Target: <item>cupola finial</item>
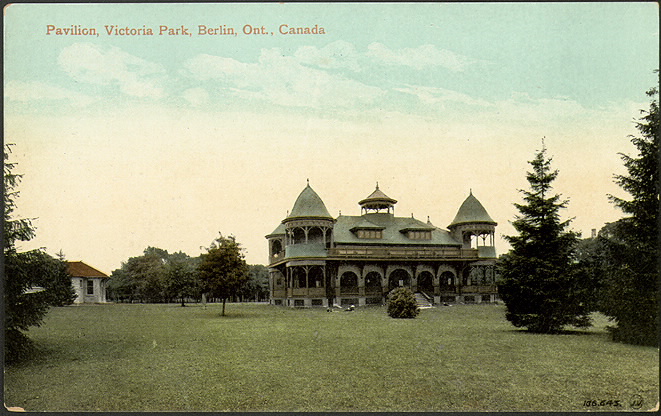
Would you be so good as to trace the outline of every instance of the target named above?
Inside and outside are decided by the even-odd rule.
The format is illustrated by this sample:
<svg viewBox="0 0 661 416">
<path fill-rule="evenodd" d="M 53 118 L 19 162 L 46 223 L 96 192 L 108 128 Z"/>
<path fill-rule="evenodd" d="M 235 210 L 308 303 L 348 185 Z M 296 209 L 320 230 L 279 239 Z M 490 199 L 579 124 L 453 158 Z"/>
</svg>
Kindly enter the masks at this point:
<svg viewBox="0 0 661 416">
<path fill-rule="evenodd" d="M 376 190 L 379 190 L 379 185 L 377 180 L 376 185 Z"/>
<path fill-rule="evenodd" d="M 307 178 L 307 186 L 309 186 L 309 178 Z"/>
</svg>

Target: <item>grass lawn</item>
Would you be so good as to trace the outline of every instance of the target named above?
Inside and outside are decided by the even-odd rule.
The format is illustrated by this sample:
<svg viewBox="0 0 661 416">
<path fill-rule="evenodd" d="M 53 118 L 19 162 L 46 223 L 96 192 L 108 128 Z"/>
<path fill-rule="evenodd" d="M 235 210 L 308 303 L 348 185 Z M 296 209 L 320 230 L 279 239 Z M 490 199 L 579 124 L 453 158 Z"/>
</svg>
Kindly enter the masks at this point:
<svg viewBox="0 0 661 416">
<path fill-rule="evenodd" d="M 514 329 L 504 318 L 503 305 L 460 305 L 423 310 L 414 320 L 390 319 L 382 307 L 360 308 L 355 311 L 327 313 L 324 309 L 295 310 L 261 304 L 227 304 L 227 317 L 220 317 L 220 305 L 199 306 L 110 304 L 56 308 L 50 311 L 44 325 L 28 333 L 42 351 L 38 359 L 5 370 L 5 404 L 31 411 L 481 411 L 546 411 L 633 410 L 630 403 L 635 394 L 641 396 L 644 411 L 657 405 L 659 393 L 659 349 L 611 343 L 604 329 L 608 321 L 597 315 L 596 326 L 588 331 L 559 335 L 531 334 Z M 585 400 L 610 401 L 611 406 L 585 407 Z M 621 407 L 612 406 L 618 399 Z"/>
</svg>

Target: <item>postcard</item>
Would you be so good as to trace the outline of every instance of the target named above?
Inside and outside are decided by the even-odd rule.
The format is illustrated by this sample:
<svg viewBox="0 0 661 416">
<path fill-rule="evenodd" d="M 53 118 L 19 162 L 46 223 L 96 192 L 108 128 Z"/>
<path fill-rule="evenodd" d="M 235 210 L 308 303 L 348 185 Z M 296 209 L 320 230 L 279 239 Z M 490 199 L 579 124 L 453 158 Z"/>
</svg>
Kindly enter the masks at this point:
<svg viewBox="0 0 661 416">
<path fill-rule="evenodd" d="M 649 2 L 557 3 L 79 3 L 16 3 L 4 7 L 4 133 L 6 160 L 21 177 L 13 217 L 31 219 L 35 237 L 16 243 L 19 252 L 39 249 L 56 259 L 59 252 L 69 263 L 76 303 L 51 309 L 40 326 L 25 331 L 39 353 L 29 361 L 5 368 L 4 406 L 29 411 L 539 411 L 650 410 L 659 405 L 658 349 L 612 342 L 608 316 L 595 310 L 591 327 L 567 333 L 532 335 L 510 324 L 498 288 L 496 262 L 511 250 L 514 235 L 536 156 L 543 154 L 556 174 L 550 191 L 567 201 L 558 214 L 581 239 L 595 238 L 602 228 L 625 215 L 608 197 L 629 198 L 613 177 L 627 172 L 620 153 L 636 156 L 637 123 L 651 106 L 647 91 L 658 85 L 658 5 Z M 173 268 L 131 279 L 139 264 L 155 257 L 197 270 L 199 256 L 234 241 L 257 283 L 224 299 L 201 290 L 176 293 Z M 400 286 L 409 289 L 423 306 L 415 319 L 391 319 L 386 312 L 390 292 Z"/>
</svg>

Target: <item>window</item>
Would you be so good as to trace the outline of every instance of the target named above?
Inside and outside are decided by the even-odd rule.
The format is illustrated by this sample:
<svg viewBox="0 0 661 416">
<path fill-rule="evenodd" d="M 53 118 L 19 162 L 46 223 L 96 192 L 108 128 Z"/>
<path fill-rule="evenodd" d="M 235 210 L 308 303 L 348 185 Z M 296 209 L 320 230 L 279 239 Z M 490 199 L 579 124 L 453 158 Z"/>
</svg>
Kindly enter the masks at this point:
<svg viewBox="0 0 661 416">
<path fill-rule="evenodd" d="M 382 235 L 382 230 L 358 230 L 357 233 L 358 238 L 371 239 L 379 239 L 383 238 Z"/>
<path fill-rule="evenodd" d="M 87 294 L 89 295 L 93 295 L 94 293 L 94 284 L 93 280 L 87 280 Z"/>
<path fill-rule="evenodd" d="M 408 233 L 408 237 L 409 239 L 422 240 L 431 240 L 431 231 L 409 231 Z"/>
<path fill-rule="evenodd" d="M 323 306 L 323 302 L 322 299 L 312 299 L 312 306 Z"/>
<path fill-rule="evenodd" d="M 79 285 L 80 289 L 83 289 L 83 279 L 80 279 L 79 281 Z"/>
<path fill-rule="evenodd" d="M 304 300 L 300 299 L 301 300 L 297 299 L 298 300 L 294 300 L 294 306 L 297 307 L 304 307 Z"/>
</svg>

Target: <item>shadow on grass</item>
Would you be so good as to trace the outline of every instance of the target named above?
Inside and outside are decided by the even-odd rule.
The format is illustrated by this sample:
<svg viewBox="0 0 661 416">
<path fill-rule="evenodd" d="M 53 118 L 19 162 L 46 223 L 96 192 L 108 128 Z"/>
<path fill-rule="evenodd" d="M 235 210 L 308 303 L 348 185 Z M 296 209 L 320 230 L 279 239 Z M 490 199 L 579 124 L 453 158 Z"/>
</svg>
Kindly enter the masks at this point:
<svg viewBox="0 0 661 416">
<path fill-rule="evenodd" d="M 47 368 L 54 367 L 59 365 L 78 361 L 82 362 L 101 357 L 105 359 L 120 359 L 126 357 L 128 351 L 139 346 L 138 343 L 119 341 L 120 340 L 107 340 L 102 342 L 95 340 L 81 337 L 51 342 L 40 340 L 34 340 L 32 344 L 32 349 L 24 359 L 11 365 L 15 368 L 28 367 L 32 365 L 41 366 L 45 364 Z"/>
<path fill-rule="evenodd" d="M 501 332 L 510 333 L 517 333 L 533 335 L 563 335 L 568 336 L 572 335 L 583 336 L 606 336 L 608 332 L 602 331 L 593 331 L 576 329 L 572 330 L 568 329 L 562 330 L 555 332 L 543 333 L 545 332 L 536 332 L 530 331 L 526 329 L 519 329 L 515 328 L 513 329 L 501 330 Z"/>
</svg>

